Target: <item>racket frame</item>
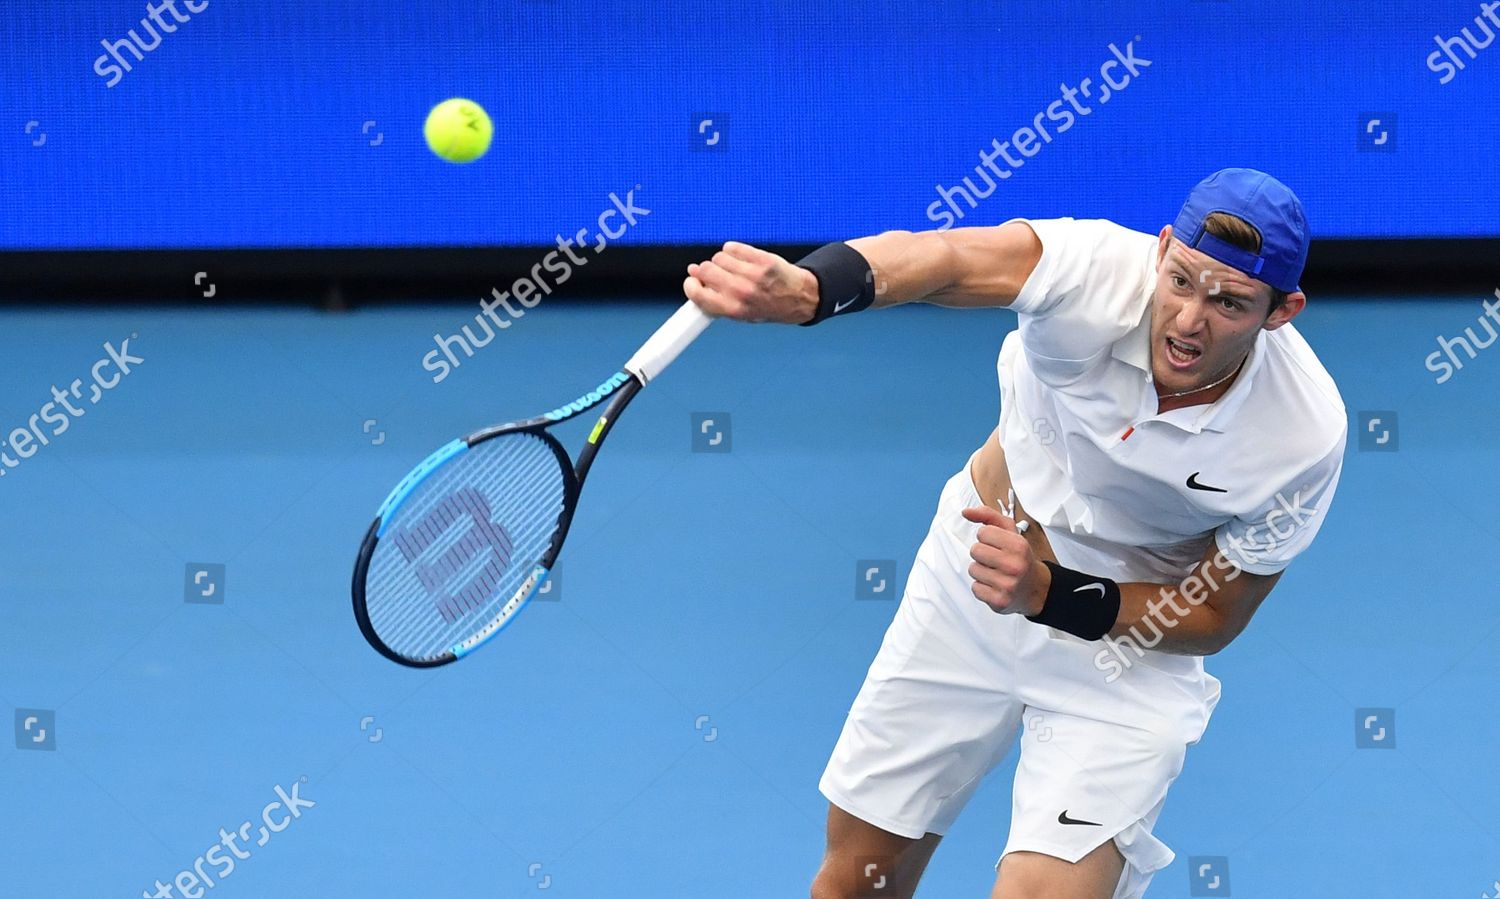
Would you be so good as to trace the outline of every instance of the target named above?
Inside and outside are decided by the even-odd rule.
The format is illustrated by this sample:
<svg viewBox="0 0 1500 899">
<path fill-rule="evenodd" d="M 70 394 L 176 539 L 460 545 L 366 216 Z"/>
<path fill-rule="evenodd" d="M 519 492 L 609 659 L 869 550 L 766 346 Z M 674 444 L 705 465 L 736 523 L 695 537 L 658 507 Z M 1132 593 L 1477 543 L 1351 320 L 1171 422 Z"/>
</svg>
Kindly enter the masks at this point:
<svg viewBox="0 0 1500 899">
<path fill-rule="evenodd" d="M 569 531 L 581 493 L 581 488 L 600 447 L 625 407 L 644 386 L 638 375 L 621 371 L 570 404 L 534 418 L 487 427 L 438 449 L 409 473 L 388 496 L 367 531 L 356 561 L 352 585 L 355 619 L 362 634 L 376 651 L 390 660 L 409 667 L 427 668 L 449 664 L 478 648 L 513 621 L 549 576 Z M 364 581 L 379 540 L 407 498 L 435 471 L 464 452 L 490 440 L 514 434 L 527 434 L 541 440 L 553 453 L 561 470 L 564 493 L 559 517 L 546 551 L 533 564 L 533 571 L 499 613 L 472 636 L 432 659 L 417 659 L 399 653 L 382 641 L 369 618 Z M 606 403 L 575 462 L 549 428 L 584 414 Z"/>
<path fill-rule="evenodd" d="M 511 623 L 548 577 L 569 531 L 585 479 L 604 440 L 626 406 L 643 387 L 667 368 L 713 321 L 692 302 L 685 302 L 657 329 L 616 374 L 574 402 L 534 418 L 488 427 L 449 443 L 432 454 L 404 477 L 387 497 L 367 531 L 356 560 L 352 588 L 355 617 L 362 634 L 379 654 L 406 667 L 424 668 L 446 665 L 473 651 Z M 533 571 L 497 616 L 469 638 L 432 659 L 414 659 L 397 653 L 382 641 L 369 620 L 364 584 L 372 557 L 385 528 L 408 497 L 435 470 L 462 453 L 490 439 L 514 433 L 529 433 L 545 442 L 557 458 L 564 480 L 564 497 L 557 525 L 545 554 L 534 565 Z M 606 403 L 606 408 L 597 420 L 575 463 L 548 429 Z"/>
</svg>

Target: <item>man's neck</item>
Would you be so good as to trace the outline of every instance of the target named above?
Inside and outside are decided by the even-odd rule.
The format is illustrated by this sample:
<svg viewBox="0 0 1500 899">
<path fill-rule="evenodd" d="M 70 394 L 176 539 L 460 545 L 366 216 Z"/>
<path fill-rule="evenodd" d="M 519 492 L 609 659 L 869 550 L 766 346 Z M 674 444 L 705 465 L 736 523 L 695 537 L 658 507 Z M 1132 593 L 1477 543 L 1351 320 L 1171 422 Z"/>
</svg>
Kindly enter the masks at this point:
<svg viewBox="0 0 1500 899">
<path fill-rule="evenodd" d="M 1227 376 L 1220 374 L 1210 380 L 1208 386 L 1191 392 L 1179 393 L 1167 391 L 1153 379 L 1153 383 L 1158 394 L 1158 415 L 1177 409 L 1198 405 L 1212 404 L 1229 391 L 1240 375 L 1248 358 L 1248 352 Z M 1225 380 L 1218 381 L 1219 377 Z"/>
</svg>

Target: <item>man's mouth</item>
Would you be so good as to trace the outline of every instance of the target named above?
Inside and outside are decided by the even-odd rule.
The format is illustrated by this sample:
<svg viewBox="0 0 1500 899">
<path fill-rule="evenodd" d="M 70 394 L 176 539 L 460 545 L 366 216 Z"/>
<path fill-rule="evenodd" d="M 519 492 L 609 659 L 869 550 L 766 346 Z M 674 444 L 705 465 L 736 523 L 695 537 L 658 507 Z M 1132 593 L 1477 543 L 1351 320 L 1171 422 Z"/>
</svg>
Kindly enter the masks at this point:
<svg viewBox="0 0 1500 899">
<path fill-rule="evenodd" d="M 1180 370 L 1192 367 L 1202 355 L 1202 349 L 1192 344 L 1170 337 L 1166 337 L 1168 363 L 1175 369 Z"/>
</svg>

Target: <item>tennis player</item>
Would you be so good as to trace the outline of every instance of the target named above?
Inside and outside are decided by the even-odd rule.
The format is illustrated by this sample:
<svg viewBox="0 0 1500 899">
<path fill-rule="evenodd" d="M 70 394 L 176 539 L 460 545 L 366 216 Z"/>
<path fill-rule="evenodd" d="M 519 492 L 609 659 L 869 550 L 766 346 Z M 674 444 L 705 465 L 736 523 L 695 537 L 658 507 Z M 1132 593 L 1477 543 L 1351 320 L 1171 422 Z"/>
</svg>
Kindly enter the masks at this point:
<svg viewBox="0 0 1500 899">
<path fill-rule="evenodd" d="M 739 242 L 688 268 L 685 295 L 714 316 L 811 325 L 833 316 L 918 300 L 952 307 L 1010 307 L 1020 320 L 998 353 L 1001 416 L 997 430 L 945 486 L 892 623 L 845 723 L 819 787 L 830 802 L 825 859 L 811 886 L 815 897 L 911 896 L 938 842 L 987 773 L 1020 741 L 1009 838 L 998 860 L 993 896 L 1010 899 L 1123 899 L 1142 895 L 1152 876 L 1175 856 L 1152 832 L 1189 746 L 1200 739 L 1221 692 L 1201 662 L 1237 637 L 1290 563 L 1316 535 L 1337 486 L 1346 437 L 1345 409 L 1335 384 L 1291 322 L 1306 305 L 1299 283 L 1310 243 L 1302 205 L 1290 189 L 1264 172 L 1227 168 L 1194 186 L 1174 223 L 1152 237 L 1103 220 L 1024 220 L 937 232 L 890 232 L 822 247 L 797 264 Z"/>
</svg>

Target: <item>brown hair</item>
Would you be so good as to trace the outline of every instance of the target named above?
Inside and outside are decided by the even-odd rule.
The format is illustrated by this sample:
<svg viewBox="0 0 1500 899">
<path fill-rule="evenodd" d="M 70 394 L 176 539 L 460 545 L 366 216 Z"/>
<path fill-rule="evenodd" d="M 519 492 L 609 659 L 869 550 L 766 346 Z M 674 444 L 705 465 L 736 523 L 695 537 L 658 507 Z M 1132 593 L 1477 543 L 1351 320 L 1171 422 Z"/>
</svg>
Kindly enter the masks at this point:
<svg viewBox="0 0 1500 899">
<path fill-rule="evenodd" d="M 1234 246 L 1252 253 L 1259 253 L 1262 246 L 1262 237 L 1255 227 L 1240 217 L 1225 212 L 1213 212 L 1204 219 L 1204 231 Z M 1272 286 L 1268 315 L 1276 310 L 1286 301 L 1288 294 Z"/>
</svg>

